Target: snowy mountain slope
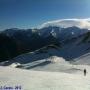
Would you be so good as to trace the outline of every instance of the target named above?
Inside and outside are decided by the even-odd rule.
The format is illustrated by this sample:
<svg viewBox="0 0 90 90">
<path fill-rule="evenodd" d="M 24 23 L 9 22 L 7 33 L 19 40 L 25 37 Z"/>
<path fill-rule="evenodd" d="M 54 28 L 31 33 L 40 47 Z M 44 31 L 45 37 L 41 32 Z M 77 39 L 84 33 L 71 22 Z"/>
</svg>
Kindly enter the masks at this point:
<svg viewBox="0 0 90 90">
<path fill-rule="evenodd" d="M 35 46 L 35 47 L 39 44 L 41 44 L 41 41 L 40 43 L 38 42 L 42 37 L 46 40 L 49 42 L 53 37 L 56 41 L 57 39 L 60 43 L 60 46 L 52 44 L 48 45 L 46 43 L 46 46 L 39 48 L 37 50 L 27 53 L 20 55 L 10 60 L 5 61 L 0 63 L 0 90 L 2 86 L 3 87 L 5 88 L 5 86 L 14 88 L 18 85 L 21 86 L 22 90 L 90 90 L 90 45 L 90 21 L 87 19 L 63 19 L 65 20 L 51 21 L 53 22 L 44 23 L 40 28 L 38 32 L 35 31 L 35 35 L 32 36 L 32 40 L 30 40 L 34 42 L 37 41 L 37 44 L 34 43 L 32 46 L 36 45 Z M 17 31 L 16 39 L 18 38 L 17 36 L 19 36 L 19 38 L 26 41 L 28 36 L 28 40 L 31 38 L 32 30 L 23 31 L 19 31 L 19 33 L 17 29 L 15 29 L 15 32 L 14 32 L 10 30 L 5 32 L 9 37 L 9 33 L 12 37 Z M 83 71 L 85 69 L 87 70 L 87 74 L 85 77 Z M 25 33 L 26 36 L 25 39 L 23 38 Z M 50 37 L 48 41 L 47 37 Z M 37 36 L 37 35 L 40 37 L 39 39 Z M 31 44 L 30 42 L 29 46 L 29 48 Z M 22 34 L 18 34 L 20 33 L 22 33 Z M 43 42 L 45 41 L 43 40 L 42 40 Z"/>
<path fill-rule="evenodd" d="M 11 29 L 7 30 L 3 33 L 10 34 L 14 37 L 14 38 L 17 43 L 17 47 L 20 54 L 23 52 L 29 52 L 30 50 L 33 52 L 29 53 L 23 54 L 16 57 L 12 59 L 11 60 L 11 61 L 2 62 L 1 65 L 9 65 L 13 63 L 16 65 L 17 64 L 27 64 L 36 61 L 41 60 L 48 59 L 52 56 L 63 57 L 64 59 L 69 61 L 87 53 L 90 52 L 90 44 L 89 39 L 87 41 L 87 38 L 89 38 L 89 35 L 87 37 L 87 32 L 90 33 L 89 28 L 87 29 L 84 28 L 87 26 L 89 26 L 89 21 L 85 19 L 86 20 L 69 19 L 71 20 L 67 19 L 65 20 L 60 20 L 47 23 L 48 24 L 52 25 L 50 26 L 46 26 L 40 29 L 34 29 L 36 30 L 29 29 L 25 31 L 24 30 L 20 30 L 14 29 L 15 32 L 11 31 Z M 44 47 L 48 48 L 46 47 L 49 45 L 53 45 L 58 43 L 60 45 L 57 45 L 58 49 L 54 48 L 50 48 L 50 47 L 47 49 L 43 48 Z M 60 25 L 65 24 L 66 25 L 66 23 L 71 25 L 68 25 L 67 26 L 69 27 L 59 27 L 61 26 Z M 82 26 L 82 28 L 78 26 L 85 24 L 83 23 L 87 23 L 85 27 Z M 56 24 L 57 24 L 59 25 L 58 27 Z M 33 32 L 33 35 L 29 35 L 32 34 Z M 55 24 L 55 26 L 53 25 L 54 24 Z M 41 49 L 42 47 L 42 50 L 39 49 Z M 74 24 L 72 25 L 70 24 Z"/>
<path fill-rule="evenodd" d="M 73 73 L 74 70 L 74 73 L 78 73 L 82 72 L 82 68 L 80 69 L 75 68 L 78 67 L 72 64 L 76 64 L 78 63 L 73 63 L 73 59 L 72 61 L 67 61 L 63 58 L 59 56 L 54 56 L 54 54 L 55 54 L 59 55 L 59 51 L 56 51 L 54 48 L 52 52 L 52 50 L 53 49 L 49 50 L 49 52 L 45 53 L 46 52 L 41 53 L 37 52 L 39 53 L 32 52 L 32 54 L 29 53 L 21 55 L 13 59 L 13 60 L 0 63 L 1 66 L 9 66 L 13 68 L 14 66 L 14 68 L 18 68 L 30 70 L 42 71 L 46 71 L 50 72 L 48 71 L 53 72 L 62 72 Z M 79 62 L 78 64 L 80 64 Z"/>
<path fill-rule="evenodd" d="M 16 45 L 17 52 L 14 53 L 17 55 L 18 55 L 28 52 L 32 52 L 45 46 L 53 44 L 57 44 L 59 45 L 61 49 L 60 48 L 60 53 L 58 55 L 54 54 L 54 55 L 62 57 L 66 59 L 70 59 L 78 57 L 81 55 L 86 53 L 90 51 L 86 49 L 89 48 L 89 43 L 87 44 L 88 43 L 83 43 L 79 45 L 75 44 L 78 42 L 82 39 L 87 32 L 90 32 L 89 29 L 90 28 L 85 28 L 89 26 L 89 21 L 85 19 L 83 20 L 79 19 L 81 20 L 73 19 L 63 19 L 65 20 L 60 20 L 47 23 L 47 24 L 51 24 L 47 27 L 47 26 L 46 24 L 43 28 L 37 29 L 26 29 L 28 30 L 14 28 L 5 30 L 6 31 L 2 31 L 2 35 L 3 34 L 7 36 L 11 38 L 10 39 L 14 41 Z M 3 58 L 2 56 L 1 61 L 4 61 L 8 59 L 6 57 L 5 60 L 3 60 L 5 53 L 7 57 L 8 55 L 8 54 L 4 52 L 3 54 Z M 82 52 L 79 50 L 83 50 Z M 3 43 L 5 42 L 0 41 Z M 9 48 L 8 53 L 10 50 Z M 83 35 L 82 36 L 82 37 L 79 36 Z M 3 52 L 1 51 L 0 51 L 1 53 Z M 65 27 L 60 27 L 63 26 Z M 12 55 L 11 56 L 13 59 Z M 81 27 L 82 25 L 82 29 Z M 7 46 L 6 44 L 5 46 Z M 5 48 L 4 50 L 6 50 Z M 84 24 L 85 23 L 87 24 Z M 8 42 L 7 43 L 8 45 Z"/>
<path fill-rule="evenodd" d="M 85 33 L 89 31 L 90 29 L 90 21 L 89 23 L 90 19 L 61 19 L 59 20 L 49 21 L 41 25 L 39 29 L 40 35 L 43 35 L 41 36 L 46 37 L 53 33 L 55 37 L 59 38 L 61 42 L 64 38 L 65 39 L 75 37 L 76 37 Z"/>
<path fill-rule="evenodd" d="M 64 72 L 68 70 L 69 72 L 69 69 L 72 69 L 72 65 L 67 61 L 66 62 L 63 58 L 55 56 L 52 56 L 52 57 L 45 59 L 31 62 L 26 64 L 22 64 L 21 67 L 17 65 L 16 67 L 19 67 L 25 69 L 32 70 L 45 71 L 59 72 L 62 72 L 60 71 Z M 13 64 L 9 65 L 12 66 L 13 66 Z"/>
<path fill-rule="evenodd" d="M 75 61 L 72 63 L 77 64 L 86 65 L 90 65 L 90 53 L 86 53 L 88 54 L 85 54 L 73 60 Z"/>
<path fill-rule="evenodd" d="M 14 68 L 6 67 L 0 67 L 0 86 L 2 86 L 2 88 L 5 87 L 10 87 L 15 88 L 15 86 L 20 86 L 22 90 L 90 90 L 90 67 L 86 67 L 88 68 L 88 73 L 86 77 L 85 75 L 84 77 L 83 72 L 78 74 L 70 74 L 58 72 L 47 72 L 37 71 L 29 70 L 31 71 L 26 70 L 22 70 Z"/>
<path fill-rule="evenodd" d="M 69 40 L 67 38 L 67 41 L 64 41 L 61 45 L 61 47 L 55 46 L 57 47 L 46 46 L 33 52 L 28 53 L 20 55 L 16 57 L 9 61 L 4 62 L 3 61 L 0 65 L 5 65 L 6 66 L 11 64 L 14 63 L 27 64 L 35 61 L 42 60 L 46 59 L 44 60 L 48 59 L 53 56 L 62 57 L 66 60 L 71 61 L 71 60 L 81 56 L 82 55 L 86 54 L 86 53 L 90 52 L 90 48 L 89 50 L 90 46 L 90 43 L 85 43 L 81 41 L 85 38 L 82 36 L 81 36 L 77 38 L 73 38 Z"/>
<path fill-rule="evenodd" d="M 70 73 L 78 73 L 82 72 L 83 69 L 81 68 L 82 69 L 77 69 L 75 65 L 70 64 L 70 62 L 68 61 L 64 61 L 66 60 L 60 57 L 54 56 L 51 57 L 46 59 L 35 61 L 25 64 L 20 64 L 22 65 L 16 64 L 17 66 L 16 67 L 18 68 L 30 70 L 41 71 L 55 72 L 59 72 Z M 12 67 L 16 65 L 14 63 L 9 66 Z"/>
<path fill-rule="evenodd" d="M 35 61 L 41 60 L 44 61 L 48 59 L 50 57 L 54 55 L 59 55 L 59 50 L 53 48 L 52 50 L 52 48 L 50 49 L 51 48 L 47 49 L 45 47 L 45 50 L 42 50 L 38 51 L 37 49 L 37 51 L 24 54 L 20 55 L 16 57 L 11 60 L 3 62 L 0 63 L 0 65 L 6 66 L 11 64 L 14 63 L 18 64 L 18 63 L 22 64 L 26 64 L 31 63 Z"/>
<path fill-rule="evenodd" d="M 82 29 L 78 27 L 74 26 L 65 28 L 61 28 L 56 26 L 48 26 L 50 27 L 45 27 L 41 29 L 39 29 L 39 32 L 42 37 L 44 37 L 44 38 L 49 36 L 50 35 L 51 35 L 59 39 L 60 41 L 73 38 L 76 37 L 77 37 L 86 33 L 90 31 L 87 29 L 82 28 Z"/>
</svg>

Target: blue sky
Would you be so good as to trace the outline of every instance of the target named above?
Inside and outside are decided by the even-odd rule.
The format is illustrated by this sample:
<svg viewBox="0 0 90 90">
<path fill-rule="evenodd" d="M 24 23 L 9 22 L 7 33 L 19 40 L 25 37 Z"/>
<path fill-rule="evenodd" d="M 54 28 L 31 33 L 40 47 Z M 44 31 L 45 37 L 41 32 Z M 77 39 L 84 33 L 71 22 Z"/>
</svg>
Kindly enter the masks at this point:
<svg viewBox="0 0 90 90">
<path fill-rule="evenodd" d="M 3 30 L 7 28 L 29 28 L 36 27 L 41 24 L 47 21 L 60 19 L 75 18 L 90 18 L 90 0 L 0 0 L 0 30 Z"/>
</svg>

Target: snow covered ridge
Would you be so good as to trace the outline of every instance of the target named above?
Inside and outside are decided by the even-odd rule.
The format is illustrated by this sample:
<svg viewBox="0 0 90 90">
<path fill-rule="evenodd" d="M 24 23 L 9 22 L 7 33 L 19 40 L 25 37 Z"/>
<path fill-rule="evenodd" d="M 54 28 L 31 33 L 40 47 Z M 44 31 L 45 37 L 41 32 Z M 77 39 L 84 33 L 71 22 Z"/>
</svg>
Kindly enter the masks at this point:
<svg viewBox="0 0 90 90">
<path fill-rule="evenodd" d="M 90 30 L 90 18 L 86 19 L 63 19 L 51 21 L 49 21 L 45 23 L 44 23 L 39 27 L 40 29 L 46 27 L 51 26 L 55 26 L 59 27 L 64 28 L 75 26 L 81 28 L 85 28 Z"/>
</svg>

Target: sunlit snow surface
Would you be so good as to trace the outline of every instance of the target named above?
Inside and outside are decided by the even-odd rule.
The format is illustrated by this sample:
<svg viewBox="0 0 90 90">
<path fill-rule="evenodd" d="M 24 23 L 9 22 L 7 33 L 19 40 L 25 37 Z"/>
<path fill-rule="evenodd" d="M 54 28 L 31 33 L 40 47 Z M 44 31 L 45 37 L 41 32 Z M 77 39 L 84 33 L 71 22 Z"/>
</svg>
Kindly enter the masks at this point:
<svg viewBox="0 0 90 90">
<path fill-rule="evenodd" d="M 7 67 L 0 67 L 0 86 L 4 86 L 5 85 L 10 86 L 21 85 L 22 89 L 23 90 L 90 90 L 90 67 L 88 66 L 78 66 L 80 65 L 74 67 L 81 69 L 86 68 L 87 68 L 88 72 L 87 76 L 85 76 L 83 75 L 83 71 L 80 73 L 74 74 L 58 72 L 51 72 L 41 71 L 25 70 L 15 68 Z"/>
<path fill-rule="evenodd" d="M 0 66 L 0 86 L 6 86 L 4 85 L 8 86 L 15 87 L 13 86 L 20 85 L 22 89 L 23 90 L 90 90 L 90 66 L 88 65 L 84 65 L 85 60 L 84 60 L 86 55 L 81 57 L 80 57 L 76 59 L 76 61 L 74 59 L 74 61 L 73 65 L 71 61 L 71 63 L 67 61 L 66 61 L 61 57 L 53 56 L 47 59 L 36 61 L 26 64 L 23 64 L 21 69 L 17 68 L 14 67 L 20 65 L 19 63 L 14 63 L 10 65 L 5 67 L 6 66 Z M 81 66 L 80 64 L 76 65 L 78 63 L 79 63 L 78 61 L 77 63 L 77 59 L 80 59 L 80 62 L 81 62 L 82 59 L 83 63 Z M 87 70 L 87 74 L 85 77 L 83 71 L 85 69 Z M 89 64 L 89 59 L 88 57 L 88 62 Z M 89 54 L 87 56 L 89 57 Z M 39 64 L 42 63 L 44 64 Z M 31 67 L 33 68 L 30 68 Z"/>
</svg>

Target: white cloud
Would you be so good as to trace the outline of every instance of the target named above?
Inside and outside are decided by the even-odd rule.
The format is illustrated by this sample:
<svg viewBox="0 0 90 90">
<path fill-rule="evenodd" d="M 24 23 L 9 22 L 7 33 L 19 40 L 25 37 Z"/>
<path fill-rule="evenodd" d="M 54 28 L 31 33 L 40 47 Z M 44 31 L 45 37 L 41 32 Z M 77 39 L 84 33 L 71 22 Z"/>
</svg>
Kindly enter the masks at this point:
<svg viewBox="0 0 90 90">
<path fill-rule="evenodd" d="M 41 25 L 40 28 L 51 26 L 57 26 L 66 28 L 69 27 L 76 26 L 80 28 L 85 28 L 90 29 L 90 18 L 84 19 L 77 19 L 73 18 L 75 19 L 63 19 L 51 21 L 49 21 Z"/>
</svg>

